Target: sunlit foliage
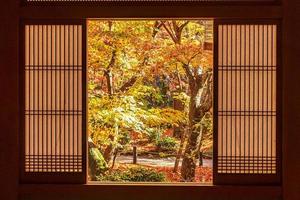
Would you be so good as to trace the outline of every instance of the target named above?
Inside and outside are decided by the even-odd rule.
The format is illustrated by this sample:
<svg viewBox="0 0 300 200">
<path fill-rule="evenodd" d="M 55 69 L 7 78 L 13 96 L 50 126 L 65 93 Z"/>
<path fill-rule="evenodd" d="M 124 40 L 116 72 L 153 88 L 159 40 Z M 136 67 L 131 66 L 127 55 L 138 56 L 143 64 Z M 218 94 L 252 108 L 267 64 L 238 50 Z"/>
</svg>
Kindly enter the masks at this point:
<svg viewBox="0 0 300 200">
<path fill-rule="evenodd" d="M 211 149 L 212 130 L 210 110 L 204 119 L 191 125 L 190 106 L 194 100 L 191 85 L 192 78 L 197 79 L 203 74 L 211 74 L 212 62 L 212 53 L 203 49 L 205 27 L 201 20 L 189 21 L 146 21 L 122 21 L 96 20 L 88 22 L 88 108 L 88 129 L 91 143 L 97 147 L 102 157 L 101 166 L 106 169 L 114 167 L 115 158 L 119 152 L 146 139 L 150 142 L 153 132 L 163 139 L 153 141 L 157 146 L 157 151 L 164 148 L 174 149 L 176 154 L 179 146 L 180 137 L 189 137 L 185 135 L 177 137 L 162 135 L 176 127 L 182 129 L 194 129 L 198 126 L 205 127 L 206 131 L 202 149 Z M 175 100 L 183 105 L 183 109 L 179 109 L 174 106 Z M 167 141 L 169 146 L 164 145 Z M 202 98 L 200 94 L 198 101 Z"/>
</svg>

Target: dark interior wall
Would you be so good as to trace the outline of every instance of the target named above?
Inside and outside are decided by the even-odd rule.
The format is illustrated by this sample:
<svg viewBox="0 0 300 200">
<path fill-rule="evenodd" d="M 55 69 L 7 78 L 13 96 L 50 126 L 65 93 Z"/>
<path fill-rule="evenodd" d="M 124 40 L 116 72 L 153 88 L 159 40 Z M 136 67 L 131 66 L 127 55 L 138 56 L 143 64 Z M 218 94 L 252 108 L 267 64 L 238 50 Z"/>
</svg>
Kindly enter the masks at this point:
<svg viewBox="0 0 300 200">
<path fill-rule="evenodd" d="M 17 200 L 18 196 L 18 104 L 18 32 L 19 14 L 18 10 L 19 0 L 2 0 L 0 8 L 0 64 L 0 145 L 0 199 L 7 200 Z M 300 175 L 299 171 L 300 161 L 300 150 L 299 146 L 300 140 L 300 64 L 299 60 L 300 56 L 300 0 L 283 0 L 283 45 L 284 49 L 283 64 L 283 137 L 284 140 L 283 145 L 284 152 L 283 157 L 283 200 L 300 200 Z"/>
<path fill-rule="evenodd" d="M 18 86 L 18 6 L 18 0 L 2 0 L 0 8 L 0 58 L 0 199 L 7 200 L 17 200 L 18 175 L 17 161 L 18 159 Z"/>
<path fill-rule="evenodd" d="M 272 186 L 266 187 L 253 186 L 253 192 L 249 194 L 249 187 L 245 186 L 197 186 L 178 187 L 174 186 L 150 186 L 142 188 L 137 188 L 131 185 L 125 186 L 104 186 L 99 189 L 99 185 L 88 185 L 89 189 L 78 186 L 74 190 L 74 185 L 68 185 L 63 188 L 60 186 L 51 186 L 49 187 L 35 186 L 35 193 L 30 192 L 30 186 L 26 188 L 27 192 L 23 194 L 21 200 L 40 200 L 42 195 L 51 191 L 56 191 L 42 198 L 44 200 L 91 200 L 99 199 L 104 200 L 152 200 L 189 200 L 193 199 L 206 200 L 276 200 L 281 200 L 278 190 Z M 209 187 L 210 191 L 205 191 L 204 187 Z M 154 198 L 149 198 L 149 196 Z"/>
<path fill-rule="evenodd" d="M 299 148 L 300 142 L 300 0 L 283 0 L 283 42 L 284 53 L 283 60 L 283 134 L 283 175 L 283 195 L 285 200 L 300 200 L 300 146 Z"/>
</svg>

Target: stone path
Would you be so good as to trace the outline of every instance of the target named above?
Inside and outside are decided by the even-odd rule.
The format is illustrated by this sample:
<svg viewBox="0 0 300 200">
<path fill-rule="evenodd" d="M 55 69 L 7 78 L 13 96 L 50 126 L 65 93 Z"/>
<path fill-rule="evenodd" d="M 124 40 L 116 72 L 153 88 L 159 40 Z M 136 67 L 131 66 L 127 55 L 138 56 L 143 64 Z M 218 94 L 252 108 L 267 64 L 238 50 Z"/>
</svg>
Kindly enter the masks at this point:
<svg viewBox="0 0 300 200">
<path fill-rule="evenodd" d="M 137 163 L 139 164 L 151 166 L 156 167 L 173 167 L 174 165 L 175 159 L 174 157 L 164 158 L 152 158 L 142 157 L 138 157 Z M 128 164 L 132 163 L 133 158 L 130 156 L 121 155 L 117 157 L 116 162 L 119 163 Z M 212 167 L 212 159 L 203 159 L 203 166 L 206 167 Z M 181 166 L 181 161 L 180 164 Z"/>
</svg>

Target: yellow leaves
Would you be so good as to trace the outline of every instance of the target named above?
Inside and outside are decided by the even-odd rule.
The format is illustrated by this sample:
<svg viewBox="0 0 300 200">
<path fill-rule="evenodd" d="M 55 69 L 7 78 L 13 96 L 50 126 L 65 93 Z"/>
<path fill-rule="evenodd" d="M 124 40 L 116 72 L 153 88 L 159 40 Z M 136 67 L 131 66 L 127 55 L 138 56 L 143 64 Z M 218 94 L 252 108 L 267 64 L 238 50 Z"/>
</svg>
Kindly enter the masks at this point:
<svg viewBox="0 0 300 200">
<path fill-rule="evenodd" d="M 115 134 L 114 127 L 118 127 L 121 131 L 127 130 L 132 130 L 143 133 L 149 131 L 152 127 L 186 124 L 187 116 L 186 111 L 180 111 L 172 109 L 170 104 L 162 106 L 157 103 L 166 100 L 167 93 L 162 94 L 161 89 L 155 85 L 156 78 L 163 75 L 172 79 L 168 85 L 167 90 L 169 97 L 178 84 L 174 72 L 178 73 L 182 79 L 182 85 L 186 80 L 186 72 L 182 67 L 182 63 L 188 64 L 191 69 L 195 71 L 199 69 L 204 70 L 212 67 L 213 61 L 212 52 L 203 50 L 204 26 L 197 20 L 186 21 L 182 20 L 176 20 L 175 22 L 179 27 L 184 26 L 179 43 L 175 44 L 164 28 L 154 29 L 154 25 L 155 21 L 143 20 L 145 21 L 105 21 L 90 21 L 88 25 L 88 59 L 90 80 L 89 85 L 89 127 L 94 135 L 98 137 L 106 137 L 110 134 Z M 114 66 L 111 67 L 112 80 L 115 93 L 112 97 L 107 94 L 107 87 L 106 78 L 103 73 L 109 64 L 112 57 L 112 52 L 116 52 Z M 133 77 L 137 77 L 137 80 L 124 91 L 117 90 Z M 181 94 L 177 97 L 187 106 L 189 98 L 186 94 Z M 173 21 L 166 21 L 168 26 L 172 26 Z M 158 31 L 154 39 L 153 37 L 153 31 Z"/>
<path fill-rule="evenodd" d="M 182 111 L 175 110 L 171 108 L 153 108 L 148 110 L 150 114 L 147 120 L 148 120 L 147 123 L 151 126 L 157 126 L 166 124 L 178 126 L 179 123 L 184 123 L 186 122 L 185 115 Z"/>
</svg>

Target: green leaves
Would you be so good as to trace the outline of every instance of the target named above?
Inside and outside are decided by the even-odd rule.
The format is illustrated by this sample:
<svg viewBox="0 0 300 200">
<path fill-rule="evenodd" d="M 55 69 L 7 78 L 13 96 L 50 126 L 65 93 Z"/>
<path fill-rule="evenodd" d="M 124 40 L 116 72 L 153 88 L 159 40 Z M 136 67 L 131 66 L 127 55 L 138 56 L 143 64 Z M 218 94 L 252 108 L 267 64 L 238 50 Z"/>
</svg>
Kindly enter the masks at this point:
<svg viewBox="0 0 300 200">
<path fill-rule="evenodd" d="M 95 96 L 90 98 L 89 105 L 89 121 L 91 125 L 91 128 L 94 127 L 97 129 L 102 129 L 103 127 L 110 128 L 116 126 L 122 129 L 129 129 L 134 131 L 143 133 L 148 134 L 148 129 L 153 127 L 167 125 L 177 125 L 180 123 L 184 123 L 185 117 L 184 113 L 180 111 L 169 108 L 149 108 L 147 104 L 148 97 L 152 93 L 145 93 L 145 91 L 153 91 L 153 88 L 148 86 L 146 87 L 138 87 L 142 90 L 138 90 L 137 88 L 130 90 L 124 95 L 119 94 L 111 98 L 107 95 L 104 95 L 100 97 Z"/>
</svg>

